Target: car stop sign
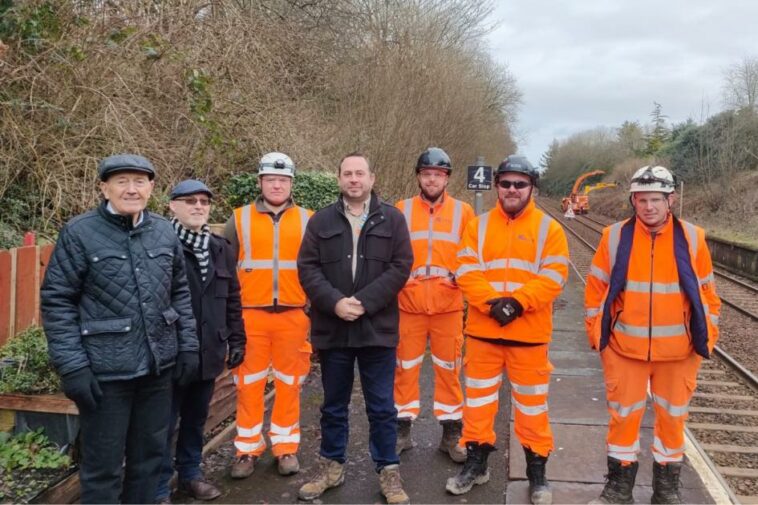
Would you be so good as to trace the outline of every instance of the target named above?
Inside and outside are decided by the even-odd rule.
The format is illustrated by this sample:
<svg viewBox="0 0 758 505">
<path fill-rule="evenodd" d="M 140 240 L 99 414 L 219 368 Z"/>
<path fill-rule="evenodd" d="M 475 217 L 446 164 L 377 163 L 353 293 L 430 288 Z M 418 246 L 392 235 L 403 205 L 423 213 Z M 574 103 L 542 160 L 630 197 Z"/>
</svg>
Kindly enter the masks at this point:
<svg viewBox="0 0 758 505">
<path fill-rule="evenodd" d="M 476 191 L 489 190 L 492 188 L 492 166 L 468 166 L 467 183 L 467 189 Z"/>
</svg>

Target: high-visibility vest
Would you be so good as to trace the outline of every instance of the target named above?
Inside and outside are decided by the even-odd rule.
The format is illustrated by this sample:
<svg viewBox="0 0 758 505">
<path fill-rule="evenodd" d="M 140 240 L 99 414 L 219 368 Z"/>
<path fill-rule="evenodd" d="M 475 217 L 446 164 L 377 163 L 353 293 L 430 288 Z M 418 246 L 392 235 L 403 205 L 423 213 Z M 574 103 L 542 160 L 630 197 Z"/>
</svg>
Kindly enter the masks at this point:
<svg viewBox="0 0 758 505">
<path fill-rule="evenodd" d="M 541 212 L 531 200 L 516 219 L 507 215 L 499 204 L 492 210 L 475 218 L 467 227 L 460 242 L 458 254 L 460 265 L 455 276 L 469 304 L 465 333 L 476 337 L 511 340 L 532 343 L 545 343 L 550 341 L 552 330 L 552 306 L 554 299 L 558 297 L 568 276 L 569 254 L 566 236 L 561 226 L 554 219 Z M 501 297 L 513 297 L 521 304 L 524 310 L 522 315 L 502 328 L 489 314 L 491 306 L 485 302 Z"/>
<path fill-rule="evenodd" d="M 409 230 L 414 256 L 414 261 L 409 279 L 405 287 L 399 294 L 398 300 L 400 309 L 407 312 L 433 314 L 463 310 L 463 296 L 454 281 L 455 272 L 458 266 L 457 255 L 458 243 L 465 227 L 474 216 L 474 212 L 470 205 L 451 197 L 445 193 L 440 204 L 433 206 L 419 196 L 397 202 L 396 207 L 403 213 Z"/>
<path fill-rule="evenodd" d="M 618 353 L 630 358 L 651 361 L 670 361 L 684 359 L 694 351 L 707 358 L 718 337 L 718 320 L 720 309 L 720 300 L 716 294 L 711 261 L 703 230 L 672 215 L 664 227 L 654 234 L 643 224 L 634 218 L 617 223 L 606 228 L 591 266 L 585 296 L 585 319 L 592 346 L 600 350 L 609 344 Z"/>
<path fill-rule="evenodd" d="M 235 224 L 240 246 L 237 271 L 241 289 L 241 299 L 243 308 L 282 306 L 300 307 L 306 305 L 306 296 L 299 282 L 296 262 L 298 253 L 308 220 L 312 212 L 298 206 L 293 206 L 284 210 L 276 220 L 270 214 L 258 211 L 253 203 L 234 210 Z"/>
</svg>

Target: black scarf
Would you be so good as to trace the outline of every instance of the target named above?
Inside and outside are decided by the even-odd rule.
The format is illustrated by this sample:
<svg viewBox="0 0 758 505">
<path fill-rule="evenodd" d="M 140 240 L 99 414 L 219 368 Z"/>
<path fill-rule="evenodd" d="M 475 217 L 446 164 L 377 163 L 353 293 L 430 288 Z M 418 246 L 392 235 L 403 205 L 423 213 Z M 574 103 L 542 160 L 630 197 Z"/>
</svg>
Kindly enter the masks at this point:
<svg viewBox="0 0 758 505">
<path fill-rule="evenodd" d="M 174 217 L 171 222 L 177 235 L 181 242 L 192 250 L 198 262 L 200 270 L 202 281 L 206 281 L 210 258 L 209 248 L 210 230 L 206 223 L 199 232 L 190 230 L 185 227 Z"/>
</svg>

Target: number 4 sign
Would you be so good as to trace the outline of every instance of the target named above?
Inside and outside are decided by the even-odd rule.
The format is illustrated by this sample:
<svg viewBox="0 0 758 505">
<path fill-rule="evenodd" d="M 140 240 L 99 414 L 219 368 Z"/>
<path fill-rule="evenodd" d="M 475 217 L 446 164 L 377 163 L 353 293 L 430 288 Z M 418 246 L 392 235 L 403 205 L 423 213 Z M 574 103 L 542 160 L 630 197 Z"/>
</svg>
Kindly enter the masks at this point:
<svg viewBox="0 0 758 505">
<path fill-rule="evenodd" d="M 468 166 L 467 189 L 476 191 L 489 190 L 492 188 L 492 166 Z"/>
</svg>

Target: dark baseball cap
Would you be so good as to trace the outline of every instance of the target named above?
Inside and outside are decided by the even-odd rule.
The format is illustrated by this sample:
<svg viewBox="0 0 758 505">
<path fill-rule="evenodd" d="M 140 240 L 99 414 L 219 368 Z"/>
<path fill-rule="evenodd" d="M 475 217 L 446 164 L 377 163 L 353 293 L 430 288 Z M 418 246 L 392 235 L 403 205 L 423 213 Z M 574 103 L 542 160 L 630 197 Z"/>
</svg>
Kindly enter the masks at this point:
<svg viewBox="0 0 758 505">
<path fill-rule="evenodd" d="M 201 181 L 192 179 L 188 179 L 177 184 L 172 190 L 170 194 L 170 199 L 174 200 L 180 197 L 190 195 L 201 193 L 207 194 L 209 198 L 213 198 L 213 194 L 209 188 Z"/>
<path fill-rule="evenodd" d="M 155 170 L 151 162 L 142 156 L 133 154 L 119 154 L 106 157 L 99 162 L 98 169 L 99 177 L 101 181 L 106 181 L 109 177 L 115 173 L 125 171 L 142 172 L 147 174 L 150 180 L 153 180 L 155 176 Z"/>
</svg>

